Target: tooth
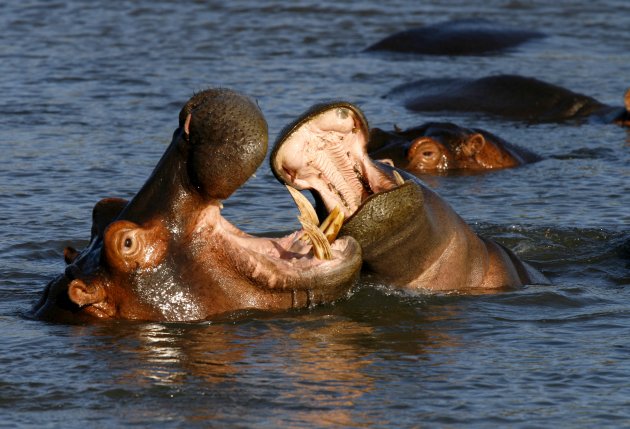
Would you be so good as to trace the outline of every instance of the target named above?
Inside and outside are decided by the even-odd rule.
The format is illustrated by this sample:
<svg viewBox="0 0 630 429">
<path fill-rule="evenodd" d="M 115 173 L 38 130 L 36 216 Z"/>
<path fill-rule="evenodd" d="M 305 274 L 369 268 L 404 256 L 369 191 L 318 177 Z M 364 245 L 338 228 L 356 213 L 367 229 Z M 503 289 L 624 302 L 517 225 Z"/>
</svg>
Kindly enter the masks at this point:
<svg viewBox="0 0 630 429">
<path fill-rule="evenodd" d="M 394 179 L 395 179 L 397 185 L 399 186 L 403 185 L 405 181 L 404 180 L 400 174 L 395 170 L 393 170 Z"/>
<path fill-rule="evenodd" d="M 340 210 L 338 206 L 336 206 L 330 213 L 326 219 L 319 225 L 319 229 L 323 232 L 325 233 L 326 230 L 330 225 L 333 220 L 333 218 L 337 216 Z"/>
<path fill-rule="evenodd" d="M 319 226 L 319 221 L 317 216 L 315 210 L 309 200 L 300 192 L 296 189 L 290 186 L 286 185 L 300 212 L 300 218 L 304 219 L 307 222 L 315 226 Z"/>
<path fill-rule="evenodd" d="M 329 243 L 333 243 L 337 236 L 343 224 L 345 217 L 343 213 L 338 206 L 333 209 L 329 215 L 322 223 L 319 228 L 323 233 L 327 239 Z"/>
<path fill-rule="evenodd" d="M 309 200 L 295 188 L 288 186 L 287 187 L 297 206 L 300 212 L 298 219 L 304 229 L 305 235 L 301 238 L 305 241 L 312 243 L 314 255 L 320 259 L 332 259 L 332 249 L 330 245 L 336 238 L 343 224 L 344 218 L 343 212 L 336 206 L 318 228 L 319 222 L 315 210 Z"/>
<path fill-rule="evenodd" d="M 299 219 L 303 227 L 306 234 L 309 237 L 313 247 L 314 256 L 319 259 L 330 260 L 332 259 L 332 249 L 330 244 L 322 231 L 315 225 L 311 223 L 305 222 L 303 218 L 299 216 L 298 220 Z"/>
</svg>

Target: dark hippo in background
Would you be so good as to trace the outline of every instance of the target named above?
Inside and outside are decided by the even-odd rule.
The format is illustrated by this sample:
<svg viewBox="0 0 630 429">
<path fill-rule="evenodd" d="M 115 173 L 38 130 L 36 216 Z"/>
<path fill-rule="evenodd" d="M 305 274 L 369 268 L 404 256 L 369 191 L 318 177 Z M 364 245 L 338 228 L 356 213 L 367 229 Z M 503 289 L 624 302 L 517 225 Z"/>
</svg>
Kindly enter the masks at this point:
<svg viewBox="0 0 630 429">
<path fill-rule="evenodd" d="M 497 75 L 478 79 L 454 78 L 440 78 L 419 80 L 414 82 L 397 86 L 387 96 L 402 99 L 407 109 L 420 112 L 478 112 L 516 120 L 532 122 L 560 122 L 568 120 L 591 120 L 606 123 L 614 123 L 625 126 L 630 126 L 630 89 L 625 94 L 625 107 L 615 107 L 604 104 L 593 98 L 533 78 L 516 75 Z"/>
<path fill-rule="evenodd" d="M 372 45 L 365 50 L 370 51 L 386 51 L 432 55 L 480 55 L 501 53 L 533 39 L 544 38 L 544 34 L 538 32 L 504 27 L 496 23 L 481 19 L 469 19 L 443 22 L 423 27 L 406 30 L 391 35 Z"/>
<path fill-rule="evenodd" d="M 277 310 L 305 307 L 343 297 L 356 279 L 362 263 L 359 244 L 349 237 L 333 240 L 326 260 L 313 257 L 314 246 L 301 239 L 301 232 L 275 239 L 253 237 L 239 230 L 221 216 L 222 200 L 227 198 L 253 174 L 267 153 L 267 124 L 256 104 L 244 96 L 226 89 L 210 89 L 197 94 L 186 103 L 179 115 L 179 125 L 168 148 L 145 185 L 129 203 L 118 198 L 100 201 L 94 209 L 92 235 L 89 245 L 80 253 L 69 248 L 63 253 L 68 264 L 65 273 L 48 283 L 40 301 L 32 311 L 37 318 L 58 321 L 84 321 L 96 318 L 168 321 L 199 320 L 242 309 Z"/>
<path fill-rule="evenodd" d="M 385 284 L 413 290 L 454 291 L 480 292 L 520 286 L 524 284 L 547 282 L 543 275 L 527 264 L 519 260 L 513 252 L 495 242 L 480 238 L 444 200 L 415 177 L 381 163 L 374 163 L 369 157 L 366 150 L 369 134 L 367 121 L 359 109 L 350 103 L 341 102 L 315 106 L 281 133 L 270 157 L 272 170 L 280 181 L 299 190 L 310 190 L 318 204 L 319 213 L 322 218 L 329 212 L 338 209 L 347 217 L 340 232 L 356 238 L 363 250 L 364 271 Z M 401 174 L 406 175 L 408 180 L 403 181 Z"/>
<path fill-rule="evenodd" d="M 508 168 L 538 161 L 543 159 L 525 148 L 512 144 L 485 130 L 473 128 L 464 128 L 451 123 L 430 122 L 422 125 L 404 130 L 385 131 L 378 128 L 370 129 L 370 139 L 367 149 L 371 158 L 379 160 L 389 160 L 394 166 L 414 174 L 423 173 L 441 173 L 449 171 L 475 171 Z"/>
</svg>

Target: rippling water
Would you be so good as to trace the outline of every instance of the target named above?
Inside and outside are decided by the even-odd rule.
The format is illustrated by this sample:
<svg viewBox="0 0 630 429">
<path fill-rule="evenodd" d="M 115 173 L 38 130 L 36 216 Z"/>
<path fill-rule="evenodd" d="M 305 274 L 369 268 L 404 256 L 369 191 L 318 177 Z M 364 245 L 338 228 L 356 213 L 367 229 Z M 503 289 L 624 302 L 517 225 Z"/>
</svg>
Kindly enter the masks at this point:
<svg viewBox="0 0 630 429">
<path fill-rule="evenodd" d="M 116 1 L 107 4 L 79 0 L 70 2 L 9 0 L 0 4 L 0 130 L 0 331 L 0 426 L 13 427 L 261 427 L 621 427 L 630 425 L 630 365 L 627 341 L 630 324 L 630 133 L 614 125 L 529 125 L 471 116 L 418 115 L 383 97 L 395 85 L 426 77 L 480 77 L 495 73 L 519 73 L 555 83 L 617 106 L 630 82 L 630 5 L 621 0 L 548 2 L 491 1 L 377 2 L 236 2 Z M 50 277 L 63 269 L 62 248 L 69 244 L 83 246 L 89 233 L 91 207 L 105 196 L 130 197 L 140 188 L 169 141 L 181 106 L 193 92 L 209 86 L 229 86 L 255 98 L 268 119 L 272 142 L 282 127 L 315 102 L 340 98 L 360 104 L 374 126 L 389 128 L 443 119 L 488 130 L 542 154 L 546 160 L 523 168 L 480 175 L 426 179 L 479 232 L 505 243 L 548 275 L 554 284 L 488 296 L 410 296 L 392 292 L 383 285 L 362 284 L 351 298 L 336 305 L 279 315 L 251 314 L 212 323 L 174 324 L 118 323 L 89 326 L 51 325 L 23 317 Z M 482 57 L 416 57 L 361 53 L 362 48 L 393 32 L 419 25 L 477 16 L 550 35 L 505 55 Z M 249 232 L 287 230 L 298 226 L 290 199 L 265 166 L 226 205 L 225 216 Z"/>
</svg>

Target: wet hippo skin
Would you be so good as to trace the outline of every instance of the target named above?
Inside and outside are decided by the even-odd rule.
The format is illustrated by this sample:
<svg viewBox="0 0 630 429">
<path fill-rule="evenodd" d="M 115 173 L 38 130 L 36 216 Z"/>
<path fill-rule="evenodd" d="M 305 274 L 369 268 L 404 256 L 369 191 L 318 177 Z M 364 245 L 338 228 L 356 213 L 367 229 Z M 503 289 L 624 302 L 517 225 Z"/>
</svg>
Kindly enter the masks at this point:
<svg viewBox="0 0 630 429">
<path fill-rule="evenodd" d="M 544 34 L 538 32 L 505 27 L 500 24 L 481 19 L 469 19 L 443 22 L 427 26 L 405 30 L 391 35 L 375 43 L 365 50 L 370 51 L 386 51 L 434 55 L 480 55 L 500 53 L 520 45 L 530 40 L 544 38 Z"/>
<path fill-rule="evenodd" d="M 478 79 L 456 78 L 443 78 L 425 79 L 397 86 L 386 97 L 400 99 L 408 110 L 423 112 L 477 112 L 510 119 L 531 122 L 560 122 L 570 120 L 589 120 L 605 123 L 614 123 L 625 126 L 630 126 L 630 90 L 625 93 L 624 101 L 625 107 L 617 107 L 606 105 L 593 98 L 534 78 L 515 75 L 497 75 Z"/>
<path fill-rule="evenodd" d="M 369 132 L 367 121 L 359 109 L 350 103 L 341 102 L 315 106 L 286 128 L 278 138 L 270 159 L 273 172 L 281 182 L 301 190 L 310 190 L 318 204 L 321 217 L 338 208 L 346 217 L 341 232 L 357 239 L 363 249 L 364 273 L 379 282 L 409 290 L 480 292 L 520 286 L 529 283 L 546 283 L 544 276 L 529 265 L 519 260 L 514 253 L 493 241 L 480 238 L 444 200 L 415 177 L 386 165 L 372 161 L 366 151 Z"/>
<path fill-rule="evenodd" d="M 168 148 L 144 186 L 129 202 L 115 198 L 102 200 L 94 207 L 91 241 L 81 252 L 69 248 L 63 253 L 68 267 L 47 285 L 40 301 L 33 309 L 33 316 L 46 320 L 68 322 L 80 322 L 98 319 L 123 319 L 168 321 L 201 320 L 236 311 L 249 309 L 275 311 L 306 307 L 343 298 L 358 276 L 361 263 L 360 245 L 350 238 L 333 239 L 326 260 L 314 256 L 314 245 L 300 239 L 303 233 L 299 231 L 282 238 L 255 237 L 242 232 L 221 216 L 222 200 L 227 198 L 253 174 L 265 157 L 267 148 L 267 124 L 256 104 L 245 96 L 227 89 L 210 89 L 197 94 L 186 103 L 179 115 L 179 125 Z"/>
<path fill-rule="evenodd" d="M 542 160 L 539 156 L 524 148 L 509 142 L 485 130 L 474 128 L 465 128 L 452 123 L 430 122 L 410 129 L 387 131 L 377 128 L 370 129 L 370 138 L 367 148 L 370 157 L 377 160 L 386 160 L 396 167 L 414 174 L 426 174 L 459 171 L 479 171 L 509 168 Z"/>
</svg>

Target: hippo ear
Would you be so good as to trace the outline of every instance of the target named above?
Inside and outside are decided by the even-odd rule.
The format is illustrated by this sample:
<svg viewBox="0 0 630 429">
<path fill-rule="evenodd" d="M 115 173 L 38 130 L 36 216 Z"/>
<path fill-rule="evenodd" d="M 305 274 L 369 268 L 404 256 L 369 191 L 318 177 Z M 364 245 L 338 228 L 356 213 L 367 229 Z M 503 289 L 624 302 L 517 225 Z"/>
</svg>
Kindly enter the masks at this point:
<svg viewBox="0 0 630 429">
<path fill-rule="evenodd" d="M 167 230 L 162 224 L 156 222 L 146 227 L 142 227 L 132 222 L 124 220 L 119 220 L 110 224 L 105 231 L 103 248 L 106 259 L 110 266 L 122 272 L 128 273 L 137 269 L 153 268 L 161 263 L 166 253 L 167 245 Z"/>
<path fill-rule="evenodd" d="M 75 279 L 68 285 L 68 296 L 72 302 L 81 307 L 88 305 L 91 305 L 103 302 L 106 298 L 106 294 L 103 286 L 97 283 L 93 283 L 87 284 L 81 280 Z"/>
<path fill-rule="evenodd" d="M 98 236 L 102 236 L 106 228 L 111 222 L 115 220 L 128 203 L 127 200 L 120 198 L 106 198 L 97 202 L 92 211 L 92 220 L 93 222 L 91 232 L 91 240 Z"/>
<path fill-rule="evenodd" d="M 69 246 L 65 248 L 63 253 L 66 264 L 69 265 L 73 263 L 76 259 L 78 256 L 80 252 L 75 249 L 74 247 Z"/>
<path fill-rule="evenodd" d="M 473 156 L 482 150 L 486 142 L 485 138 L 481 134 L 477 133 L 470 136 L 469 139 L 464 142 L 461 147 L 462 151 L 464 155 L 469 157 Z"/>
</svg>

